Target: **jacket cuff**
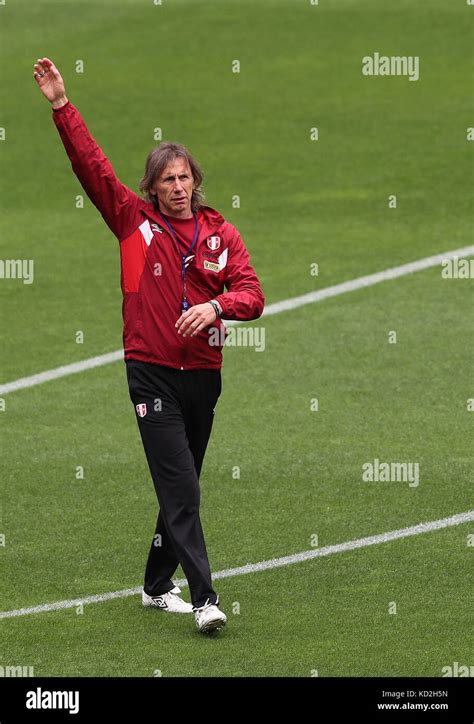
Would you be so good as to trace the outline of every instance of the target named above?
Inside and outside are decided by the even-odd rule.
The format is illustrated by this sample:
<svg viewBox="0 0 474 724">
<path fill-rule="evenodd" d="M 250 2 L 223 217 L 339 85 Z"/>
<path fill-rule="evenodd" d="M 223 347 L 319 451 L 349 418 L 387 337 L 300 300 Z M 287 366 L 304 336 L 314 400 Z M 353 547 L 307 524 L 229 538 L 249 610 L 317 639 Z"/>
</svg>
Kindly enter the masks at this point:
<svg viewBox="0 0 474 724">
<path fill-rule="evenodd" d="M 52 108 L 53 113 L 57 113 L 62 111 L 70 105 L 70 101 L 68 99 L 67 103 L 62 106 L 58 108 Z"/>
<path fill-rule="evenodd" d="M 226 309 L 225 300 L 221 299 L 223 295 L 219 295 L 215 297 L 214 297 L 212 301 L 216 303 L 217 303 L 220 308 L 220 315 L 218 316 L 222 317 L 226 313 Z"/>
</svg>

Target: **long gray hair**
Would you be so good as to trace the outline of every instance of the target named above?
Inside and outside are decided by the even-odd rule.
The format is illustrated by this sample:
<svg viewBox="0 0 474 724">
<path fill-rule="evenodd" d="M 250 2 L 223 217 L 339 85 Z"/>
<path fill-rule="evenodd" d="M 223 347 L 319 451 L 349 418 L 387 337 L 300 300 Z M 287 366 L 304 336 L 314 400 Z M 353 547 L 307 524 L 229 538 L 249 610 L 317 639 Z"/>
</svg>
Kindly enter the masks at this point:
<svg viewBox="0 0 474 724">
<path fill-rule="evenodd" d="M 169 163 L 178 157 L 184 158 L 190 166 L 195 185 L 195 187 L 192 193 L 191 206 L 193 213 L 196 213 L 200 207 L 204 206 L 204 193 L 201 187 L 203 179 L 203 173 L 199 165 L 185 146 L 179 143 L 164 141 L 151 151 L 146 160 L 144 175 L 140 182 L 139 187 L 146 200 L 152 203 L 158 209 L 158 200 L 156 195 L 150 193 L 150 189 Z"/>
</svg>

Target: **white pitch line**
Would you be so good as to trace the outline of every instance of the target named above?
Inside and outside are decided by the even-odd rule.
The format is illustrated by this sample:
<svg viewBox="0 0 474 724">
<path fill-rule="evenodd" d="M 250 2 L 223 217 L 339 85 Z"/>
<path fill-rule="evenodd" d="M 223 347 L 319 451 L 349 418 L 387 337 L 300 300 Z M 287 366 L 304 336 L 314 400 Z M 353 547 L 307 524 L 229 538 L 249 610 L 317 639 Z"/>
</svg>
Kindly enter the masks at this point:
<svg viewBox="0 0 474 724">
<path fill-rule="evenodd" d="M 433 267 L 455 257 L 461 258 L 474 255 L 474 245 L 424 258 L 396 267 L 351 280 L 332 286 L 273 304 L 266 308 L 262 316 L 268 316 L 333 297 L 349 292 L 375 285 L 379 283 L 397 278 Z"/>
<path fill-rule="evenodd" d="M 35 386 L 59 378 L 111 363 L 123 359 L 123 350 L 117 350 L 117 351 L 90 358 L 77 362 L 62 366 L 26 377 L 18 379 L 14 381 L 0 385 L 0 395 Z"/>
<path fill-rule="evenodd" d="M 272 569 L 307 561 L 312 559 L 354 550 L 412 536 L 435 531 L 469 522 L 474 520 L 474 509 L 445 518 L 375 535 L 286 556 L 228 569 L 217 572 L 212 576 L 213 580 L 228 578 Z M 80 604 L 98 603 L 120 598 L 125 598 L 139 594 L 143 588 L 138 587 L 117 591 L 43 604 L 26 608 L 0 612 L 0 618 L 10 618 L 40 613 L 73 608 Z M 176 581 L 176 585 L 183 587 L 187 586 L 187 581 L 183 579 Z"/>
<path fill-rule="evenodd" d="M 396 267 L 348 281 L 319 290 L 271 304 L 265 308 L 262 316 L 269 316 L 346 293 L 371 286 L 385 281 L 394 279 L 433 267 L 455 257 L 461 258 L 474 255 L 474 245 L 471 245 L 425 258 Z M 0 385 L 0 395 L 31 387 L 66 376 L 109 364 L 116 361 L 123 360 L 123 349 L 48 370 L 31 376 L 20 378 L 11 382 Z M 227 326 L 243 323 L 229 320 L 225 322 Z"/>
</svg>

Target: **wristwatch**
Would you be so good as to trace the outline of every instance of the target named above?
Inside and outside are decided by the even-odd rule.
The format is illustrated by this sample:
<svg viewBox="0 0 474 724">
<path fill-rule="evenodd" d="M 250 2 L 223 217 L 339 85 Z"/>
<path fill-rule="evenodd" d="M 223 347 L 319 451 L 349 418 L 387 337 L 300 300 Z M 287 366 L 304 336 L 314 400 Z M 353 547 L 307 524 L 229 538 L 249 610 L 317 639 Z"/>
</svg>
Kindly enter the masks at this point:
<svg viewBox="0 0 474 724">
<path fill-rule="evenodd" d="M 214 309 L 216 314 L 216 318 L 218 318 L 220 317 L 222 313 L 222 309 L 219 303 L 215 300 L 210 300 L 209 302 L 212 306 Z"/>
</svg>

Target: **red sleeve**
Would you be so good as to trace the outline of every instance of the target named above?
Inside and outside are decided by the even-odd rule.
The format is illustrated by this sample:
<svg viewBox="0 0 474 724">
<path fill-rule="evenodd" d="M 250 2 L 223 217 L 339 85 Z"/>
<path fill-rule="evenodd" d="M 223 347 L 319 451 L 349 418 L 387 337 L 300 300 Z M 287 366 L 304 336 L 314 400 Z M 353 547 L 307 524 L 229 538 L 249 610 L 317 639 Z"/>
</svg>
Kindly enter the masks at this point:
<svg viewBox="0 0 474 724">
<path fill-rule="evenodd" d="M 69 101 L 59 109 L 53 109 L 53 117 L 74 171 L 87 195 L 100 212 L 109 227 L 119 240 L 123 239 L 132 229 L 135 215 L 141 202 L 141 198 L 119 181 L 115 174 L 111 164 L 89 132 L 79 112 Z"/>
<path fill-rule="evenodd" d="M 265 299 L 257 276 L 250 262 L 250 256 L 238 232 L 234 228 L 234 233 L 228 246 L 228 254 L 225 279 L 226 292 L 214 298 L 221 304 L 223 319 L 236 320 L 250 320 L 259 318 L 263 313 Z"/>
</svg>

